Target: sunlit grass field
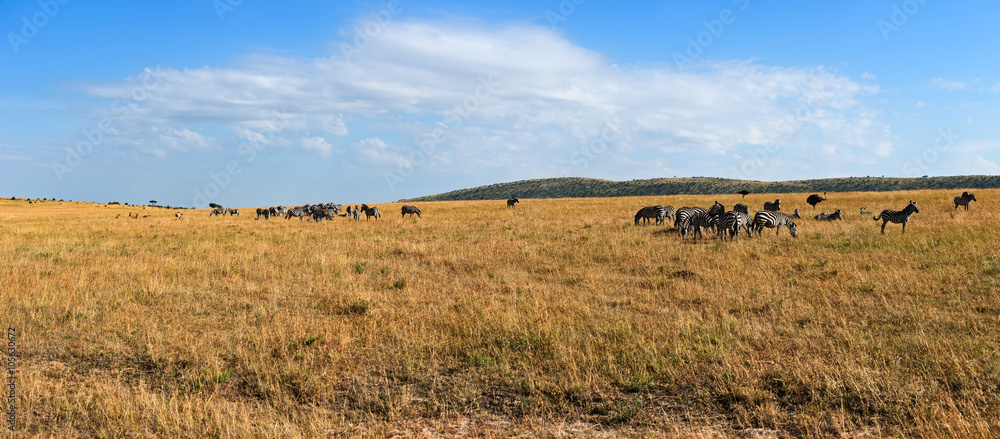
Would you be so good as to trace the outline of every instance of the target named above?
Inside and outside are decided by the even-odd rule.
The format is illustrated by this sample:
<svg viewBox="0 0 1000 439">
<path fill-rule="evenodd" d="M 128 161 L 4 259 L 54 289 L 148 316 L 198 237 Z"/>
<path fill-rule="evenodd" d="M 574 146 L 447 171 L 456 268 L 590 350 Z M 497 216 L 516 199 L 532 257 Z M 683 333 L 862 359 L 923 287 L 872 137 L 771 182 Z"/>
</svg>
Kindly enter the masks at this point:
<svg viewBox="0 0 1000 439">
<path fill-rule="evenodd" d="M 999 437 L 1000 433 L 1000 213 L 996 209 L 1000 190 L 978 190 L 969 211 L 953 212 L 955 191 L 832 194 L 814 210 L 804 202 L 807 194 L 688 196 L 547 200 L 525 199 L 513 210 L 502 201 L 419 202 L 424 218 L 400 218 L 400 204 L 383 204 L 381 221 L 339 219 L 320 223 L 279 219 L 255 221 L 247 207 L 240 217 L 209 218 L 209 210 L 185 210 L 177 221 L 173 210 L 65 202 L 0 201 L 0 325 L 16 328 L 18 429 L 23 436 L 67 437 L 578 436 L 600 435 L 710 437 Z M 783 211 L 801 210 L 797 238 L 769 229 L 759 238 L 725 242 L 713 238 L 682 241 L 671 226 L 634 226 L 633 214 L 644 205 L 701 206 L 746 202 L 753 209 L 781 197 Z M 913 199 L 919 207 L 904 236 L 899 225 L 889 224 L 883 236 L 872 216 L 885 208 L 900 209 Z M 811 215 L 840 208 L 844 221 L 816 222 Z M 150 218 L 127 219 L 130 211 Z"/>
</svg>

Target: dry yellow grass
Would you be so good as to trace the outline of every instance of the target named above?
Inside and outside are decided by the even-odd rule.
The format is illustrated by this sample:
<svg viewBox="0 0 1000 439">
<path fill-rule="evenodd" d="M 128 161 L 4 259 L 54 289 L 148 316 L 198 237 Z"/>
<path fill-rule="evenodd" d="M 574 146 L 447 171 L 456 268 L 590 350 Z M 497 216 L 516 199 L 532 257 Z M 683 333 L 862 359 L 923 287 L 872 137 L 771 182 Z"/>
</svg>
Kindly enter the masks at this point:
<svg viewBox="0 0 1000 439">
<path fill-rule="evenodd" d="M 0 308 L 4 324 L 18 329 L 18 428 L 24 436 L 221 437 L 600 435 L 710 437 L 826 436 L 1000 437 L 1000 282 L 998 190 L 979 190 L 970 211 L 953 214 L 952 192 L 834 193 L 813 212 L 802 193 L 770 196 L 688 196 L 523 201 L 513 210 L 502 201 L 420 203 L 423 219 L 399 219 L 399 204 L 382 204 L 383 220 L 312 223 L 289 220 L 254 221 L 253 216 L 209 218 L 207 210 L 189 210 L 177 221 L 171 210 L 61 202 L 0 201 Z M 633 226 L 634 211 L 647 204 L 704 205 L 745 201 L 754 208 L 781 196 L 784 210 L 801 209 L 798 239 L 772 233 L 727 244 L 714 239 L 684 242 L 665 226 Z M 857 210 L 901 209 L 910 198 L 920 203 L 905 235 L 892 223 L 881 236 L 878 223 Z M 842 208 L 843 222 L 815 222 L 811 214 Z M 129 211 L 153 216 L 129 220 Z"/>
</svg>

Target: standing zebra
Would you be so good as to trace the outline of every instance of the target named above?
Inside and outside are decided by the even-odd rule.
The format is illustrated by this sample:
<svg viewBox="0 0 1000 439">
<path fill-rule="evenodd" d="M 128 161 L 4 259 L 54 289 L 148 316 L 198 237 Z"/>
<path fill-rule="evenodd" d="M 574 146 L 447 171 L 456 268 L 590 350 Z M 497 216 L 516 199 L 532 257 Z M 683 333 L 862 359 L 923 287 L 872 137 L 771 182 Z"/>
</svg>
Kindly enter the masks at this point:
<svg viewBox="0 0 1000 439">
<path fill-rule="evenodd" d="M 674 220 L 674 225 L 683 239 L 687 233 L 686 227 L 690 226 L 690 217 L 698 213 L 707 213 L 706 209 L 699 207 L 682 207 L 676 211 L 676 214 Z"/>
<path fill-rule="evenodd" d="M 515 198 L 509 199 L 507 201 L 507 207 L 510 208 L 516 208 L 516 203 L 519 203 L 519 200 L 516 196 Z"/>
<path fill-rule="evenodd" d="M 916 201 L 910 201 L 909 205 L 900 211 L 896 211 L 888 209 L 882 211 L 879 216 L 873 217 L 873 220 L 878 221 L 879 219 L 883 220 L 883 224 L 881 228 L 881 233 L 884 234 L 885 227 L 890 222 L 897 224 L 902 224 L 902 231 L 904 235 L 907 224 L 910 218 L 913 213 L 919 213 Z"/>
<path fill-rule="evenodd" d="M 719 227 L 723 240 L 726 240 L 726 232 L 728 232 L 730 239 L 733 239 L 740 234 L 740 229 L 742 228 L 746 231 L 748 236 L 751 236 L 750 225 L 750 219 L 748 214 L 735 210 L 725 213 L 720 220 L 720 227 Z"/>
<path fill-rule="evenodd" d="M 967 192 L 963 192 L 962 195 L 954 198 L 955 208 L 956 212 L 959 206 L 964 206 L 966 212 L 969 208 L 971 201 L 977 201 L 975 195 L 972 193 Z"/>
<path fill-rule="evenodd" d="M 780 211 L 780 204 L 781 200 L 776 198 L 775 202 L 765 202 L 764 205 L 763 209 L 766 211 Z"/>
<path fill-rule="evenodd" d="M 231 216 L 239 216 L 239 210 L 237 209 L 226 208 L 225 213 L 230 215 Z"/>
<path fill-rule="evenodd" d="M 660 225 L 664 223 L 666 215 L 666 208 L 660 204 L 656 206 L 648 206 L 641 209 L 635 214 L 634 221 L 635 225 L 639 225 L 640 219 L 643 219 L 643 224 L 647 224 L 650 218 L 655 219 L 655 224 Z"/>
<path fill-rule="evenodd" d="M 756 234 L 761 235 L 764 227 L 771 228 L 776 228 L 776 236 L 780 234 L 780 230 L 781 226 L 786 226 L 793 237 L 797 237 L 797 231 L 795 223 L 785 213 L 773 211 L 762 210 L 757 212 L 754 217 L 753 223 Z"/>
<path fill-rule="evenodd" d="M 377 220 L 380 218 L 380 213 L 378 208 L 374 206 L 370 207 L 363 203 L 362 210 L 366 216 L 366 221 L 373 217 Z"/>
</svg>

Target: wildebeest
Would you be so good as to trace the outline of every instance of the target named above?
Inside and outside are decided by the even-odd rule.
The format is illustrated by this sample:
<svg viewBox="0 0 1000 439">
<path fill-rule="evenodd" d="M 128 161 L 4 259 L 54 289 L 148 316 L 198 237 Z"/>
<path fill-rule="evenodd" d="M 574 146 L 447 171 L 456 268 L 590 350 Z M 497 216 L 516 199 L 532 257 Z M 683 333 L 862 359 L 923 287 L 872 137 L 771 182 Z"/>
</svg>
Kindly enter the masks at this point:
<svg viewBox="0 0 1000 439">
<path fill-rule="evenodd" d="M 412 217 L 413 214 L 416 214 L 420 219 L 421 213 L 417 207 L 409 205 L 405 205 L 401 207 L 402 217 L 405 217 L 408 213 Z"/>
<path fill-rule="evenodd" d="M 508 199 L 507 202 L 507 207 L 510 208 L 516 208 L 516 203 L 519 203 L 519 199 L 515 197 L 516 198 Z"/>
</svg>

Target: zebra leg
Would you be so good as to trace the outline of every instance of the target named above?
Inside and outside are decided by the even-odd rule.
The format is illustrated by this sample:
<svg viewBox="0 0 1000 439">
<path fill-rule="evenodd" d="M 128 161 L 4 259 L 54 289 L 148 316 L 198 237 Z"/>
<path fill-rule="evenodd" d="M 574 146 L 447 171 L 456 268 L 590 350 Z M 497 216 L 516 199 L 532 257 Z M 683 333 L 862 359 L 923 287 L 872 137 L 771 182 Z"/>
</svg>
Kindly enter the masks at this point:
<svg viewBox="0 0 1000 439">
<path fill-rule="evenodd" d="M 884 220 L 881 230 L 881 232 L 884 236 L 884 231 L 886 226 L 888 222 L 888 220 Z"/>
<path fill-rule="evenodd" d="M 904 221 L 902 224 L 902 234 L 905 234 L 906 229 L 908 221 Z"/>
</svg>

